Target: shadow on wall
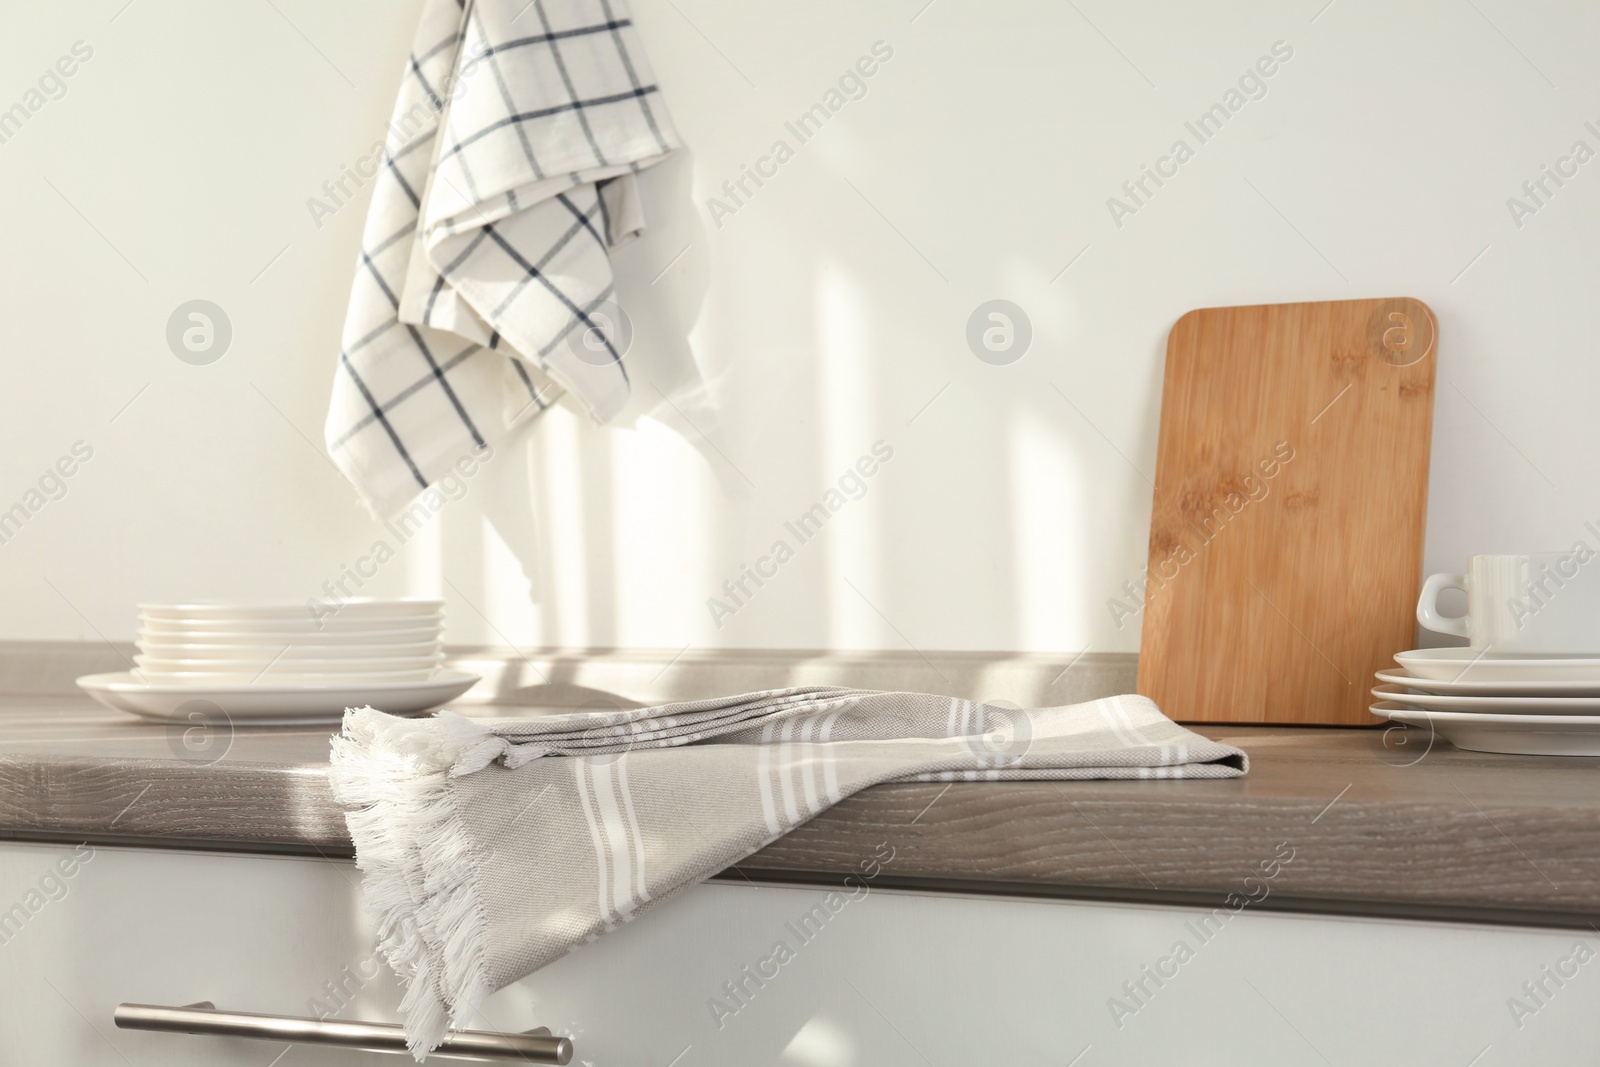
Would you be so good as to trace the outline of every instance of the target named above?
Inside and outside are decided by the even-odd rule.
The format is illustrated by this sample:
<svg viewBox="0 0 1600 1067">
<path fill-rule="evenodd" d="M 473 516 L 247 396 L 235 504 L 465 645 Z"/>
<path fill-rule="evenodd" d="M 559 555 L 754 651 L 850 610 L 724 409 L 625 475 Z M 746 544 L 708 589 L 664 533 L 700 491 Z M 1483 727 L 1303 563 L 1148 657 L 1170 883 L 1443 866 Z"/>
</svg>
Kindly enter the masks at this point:
<svg viewBox="0 0 1600 1067">
<path fill-rule="evenodd" d="M 615 557 L 613 494 L 608 491 L 615 480 L 618 440 L 613 432 L 596 432 L 589 414 L 568 395 L 552 411 L 506 441 L 500 484 L 508 490 L 485 502 L 482 515 L 514 555 L 525 583 L 520 592 L 538 610 L 541 640 L 572 632 L 614 633 L 620 608 Z M 634 392 L 628 408 L 608 426 L 611 430 L 634 430 L 646 415 L 685 438 L 734 493 L 744 487 L 718 454 L 719 423 L 711 389 L 702 376 L 688 338 L 700 314 L 709 284 L 709 257 L 703 253 L 708 240 L 692 195 L 693 156 L 685 147 L 641 176 L 650 245 L 660 249 L 700 248 L 644 285 L 626 282 L 628 258 L 638 254 L 639 242 L 623 247 L 614 258 L 619 267 L 616 301 L 631 321 L 631 340 L 624 357 Z M 681 271 L 671 283 L 658 286 L 675 267 Z M 575 605 L 582 605 L 584 618 L 571 617 Z"/>
<path fill-rule="evenodd" d="M 461 597 L 473 642 L 567 650 L 696 644 L 725 648 L 793 647 L 784 637 L 799 633 L 807 648 L 895 649 L 921 658 L 921 616 L 1009 591 L 1022 607 L 1010 617 L 991 620 L 963 646 L 998 650 L 1039 646 L 1039 636 L 1089 627 L 1088 617 L 1127 574 L 1077 575 L 1070 561 L 1142 535 L 1148 475 L 1128 499 L 1104 500 L 1093 492 L 1097 467 L 1127 461 L 1089 419 L 1064 327 L 1042 332 L 1025 362 L 992 366 L 971 353 L 962 329 L 972 309 L 958 293 L 939 312 L 950 340 L 930 346 L 908 375 L 885 354 L 907 349 L 895 324 L 918 307 L 918 299 L 880 281 L 899 246 L 877 247 L 858 257 L 798 253 L 758 273 L 726 269 L 717 295 L 709 293 L 712 263 L 740 252 L 708 227 L 693 197 L 694 156 L 685 149 L 645 174 L 642 184 L 648 226 L 644 240 L 617 253 L 618 301 L 634 324 L 627 357 L 634 395 L 624 415 L 602 431 L 579 409 L 564 403 L 504 443 L 479 508 L 488 525 L 449 523 L 439 562 L 477 560 L 478 567 L 453 567 L 441 594 Z M 893 467 L 830 519 L 826 536 L 798 540 L 787 524 L 814 507 L 879 439 L 894 450 Z M 781 538 L 795 559 L 753 596 L 736 602 L 723 588 Z M 864 212 L 849 184 L 822 180 L 819 187 L 827 210 Z M 758 297 L 774 288 L 797 297 L 780 325 L 746 317 L 773 313 Z M 928 524 L 929 505 L 942 515 L 991 517 L 976 530 Z M 669 444 L 678 455 L 657 464 L 663 430 L 694 449 Z M 1143 421 L 1153 425 L 1159 409 L 1159 377 L 1145 402 Z M 947 691 L 956 684 L 933 669 L 918 687 Z M 1061 601 L 1080 604 L 1082 616 L 1063 630 Z M 748 371 L 735 391 L 719 387 L 735 367 Z M 713 596 L 724 596 L 735 612 L 707 614 Z M 522 684 L 564 682 L 541 669 Z M 773 439 L 785 441 L 783 455 L 764 462 Z M 1018 267 L 1012 289 L 1027 291 L 1028 273 Z M 715 339 L 705 330 L 708 300 L 713 302 Z"/>
<path fill-rule="evenodd" d="M 1106 558 L 1124 542 L 1145 540 L 1150 476 L 1100 428 L 1085 385 L 1092 370 L 1072 348 L 1071 307 L 1051 323 L 1047 292 L 1019 261 L 1003 272 L 1038 311 L 1040 330 L 1026 359 L 1005 367 L 982 360 L 962 331 L 973 309 L 958 292 L 934 312 L 945 331 L 910 364 L 898 357 L 912 348 L 898 326 L 918 308 L 918 296 L 882 282 L 900 247 L 892 244 L 852 257 L 807 248 L 799 212 L 782 217 L 762 236 L 794 236 L 795 253 L 759 272 L 736 269 L 742 233 L 714 234 L 693 199 L 694 157 L 683 150 L 645 175 L 646 238 L 617 252 L 618 301 L 635 326 L 627 357 L 634 397 L 622 416 L 604 429 L 566 403 L 504 442 L 477 508 L 486 522 L 448 522 L 437 562 L 446 596 L 464 601 L 455 641 L 524 649 L 713 648 L 891 649 L 924 658 L 926 619 L 1009 596 L 1017 609 L 974 628 L 958 648 L 1082 652 L 1080 634 L 1143 566 L 1080 572 L 1074 560 Z M 799 538 L 792 529 L 879 440 L 894 450 L 893 466 L 838 508 L 823 536 Z M 793 561 L 741 600 L 726 591 L 781 538 Z M 820 182 L 826 211 L 866 211 L 843 180 Z M 1161 378 L 1153 375 L 1134 424 L 1155 438 Z M 1139 478 L 1107 497 L 1097 472 L 1124 464 Z M 543 656 L 521 685 L 568 684 Z M 953 692 L 958 683 L 931 667 L 916 688 Z M 795 684 L 786 667 L 762 675 L 762 684 Z M 787 294 L 780 320 L 762 294 Z M 718 291 L 709 291 L 713 262 L 721 266 Z M 1138 617 L 1128 621 L 1128 644 L 1139 634 Z M 712 597 L 735 610 L 712 613 Z"/>
</svg>

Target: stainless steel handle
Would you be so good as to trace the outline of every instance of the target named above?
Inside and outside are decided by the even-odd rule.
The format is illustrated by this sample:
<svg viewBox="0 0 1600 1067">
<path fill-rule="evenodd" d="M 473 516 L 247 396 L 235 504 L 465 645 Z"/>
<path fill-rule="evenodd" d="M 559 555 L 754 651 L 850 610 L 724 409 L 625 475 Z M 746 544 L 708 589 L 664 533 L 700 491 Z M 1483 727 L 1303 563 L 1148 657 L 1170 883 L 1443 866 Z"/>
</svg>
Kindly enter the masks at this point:
<svg viewBox="0 0 1600 1067">
<path fill-rule="evenodd" d="M 118 1028 L 283 1041 L 292 1044 L 330 1045 L 384 1052 L 407 1051 L 403 1028 L 395 1024 L 345 1021 L 218 1010 L 210 1001 L 184 1006 L 168 1006 L 122 1003 L 114 1010 L 114 1022 Z M 553 1036 L 547 1027 L 516 1034 L 479 1031 L 453 1031 L 430 1056 L 486 1060 L 515 1059 L 537 1064 L 567 1065 L 574 1055 L 571 1039 Z"/>
</svg>

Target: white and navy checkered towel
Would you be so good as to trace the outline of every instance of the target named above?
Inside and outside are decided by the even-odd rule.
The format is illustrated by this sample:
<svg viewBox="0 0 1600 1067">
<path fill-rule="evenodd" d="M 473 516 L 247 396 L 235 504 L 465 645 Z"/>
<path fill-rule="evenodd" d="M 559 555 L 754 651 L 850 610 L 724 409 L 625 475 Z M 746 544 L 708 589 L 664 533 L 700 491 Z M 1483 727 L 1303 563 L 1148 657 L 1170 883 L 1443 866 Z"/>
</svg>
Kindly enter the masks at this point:
<svg viewBox="0 0 1600 1067">
<path fill-rule="evenodd" d="M 334 739 L 330 780 L 355 843 L 366 905 L 377 921 L 381 949 L 408 986 L 402 1009 L 414 1053 L 437 1047 L 448 1026 L 467 1027 L 485 996 L 657 906 L 865 787 L 888 781 L 948 781 L 1233 778 L 1246 772 L 1246 754 L 1175 725 L 1147 697 L 1119 696 L 1071 706 L 1020 711 L 934 695 L 807 687 L 630 710 L 475 720 L 445 712 L 425 721 L 393 717 L 369 708 L 346 712 L 343 735 Z"/>
<path fill-rule="evenodd" d="M 351 298 L 325 433 L 331 456 L 378 516 L 390 517 L 462 459 L 543 410 L 565 388 L 603 422 L 617 414 L 629 394 L 629 376 L 614 341 L 613 277 L 607 250 L 643 229 L 634 175 L 672 152 L 679 141 L 622 0 L 427 0 L 382 154 Z"/>
</svg>

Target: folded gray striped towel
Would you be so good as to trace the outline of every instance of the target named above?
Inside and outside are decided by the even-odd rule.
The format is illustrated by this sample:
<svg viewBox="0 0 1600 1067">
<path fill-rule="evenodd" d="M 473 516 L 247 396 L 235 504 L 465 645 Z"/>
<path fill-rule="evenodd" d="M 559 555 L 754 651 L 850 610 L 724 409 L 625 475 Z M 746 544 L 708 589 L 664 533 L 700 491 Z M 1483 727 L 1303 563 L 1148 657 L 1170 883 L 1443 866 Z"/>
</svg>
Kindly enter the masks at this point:
<svg viewBox="0 0 1600 1067">
<path fill-rule="evenodd" d="M 644 228 L 634 174 L 667 156 L 679 142 L 623 0 L 426 0 L 386 138 L 355 169 L 375 182 L 343 336 L 325 433 L 330 455 L 377 516 L 390 518 L 433 483 L 570 390 L 602 423 L 618 414 L 630 393 L 608 250 Z"/>
<path fill-rule="evenodd" d="M 1246 773 L 1246 754 L 1173 724 L 1144 696 L 1118 696 L 1072 706 L 1019 710 L 930 695 L 809 686 L 634 710 L 564 713 L 532 718 L 470 719 L 446 710 L 429 719 L 402 719 L 369 708 L 347 711 L 342 735 L 333 739 L 331 780 L 356 847 L 366 906 L 376 919 L 381 949 L 408 988 L 402 1005 L 409 1042 L 419 1060 L 442 1040 L 448 1027 L 466 1027 L 486 996 L 726 868 L 859 789 L 882 782 L 1047 779 L 1232 778 Z"/>
</svg>

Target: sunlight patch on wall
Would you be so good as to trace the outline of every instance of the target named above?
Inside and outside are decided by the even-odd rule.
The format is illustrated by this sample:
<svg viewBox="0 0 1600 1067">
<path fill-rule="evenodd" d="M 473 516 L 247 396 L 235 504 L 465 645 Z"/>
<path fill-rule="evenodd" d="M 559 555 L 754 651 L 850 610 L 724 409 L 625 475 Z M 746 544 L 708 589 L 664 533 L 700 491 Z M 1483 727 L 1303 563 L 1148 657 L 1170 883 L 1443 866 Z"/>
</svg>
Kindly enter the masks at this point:
<svg viewBox="0 0 1600 1067">
<path fill-rule="evenodd" d="M 521 562 L 495 526 L 485 518 L 478 517 L 481 545 L 479 555 L 483 584 L 478 606 L 494 625 L 484 637 L 485 642 L 500 644 L 507 642 L 523 647 L 537 647 L 544 644 L 539 618 L 533 604 L 535 595 Z M 482 620 L 472 620 L 488 628 Z M 469 609 L 468 614 L 477 615 Z"/>
<path fill-rule="evenodd" d="M 886 612 L 880 590 L 889 586 L 882 572 L 885 563 L 870 505 L 871 483 L 855 467 L 880 435 L 875 413 L 876 391 L 870 370 L 875 362 L 868 315 L 863 306 L 859 282 L 838 263 L 822 262 L 817 293 L 821 409 L 815 422 L 819 428 L 819 499 L 837 504 L 819 541 L 824 549 L 823 580 L 818 592 L 828 600 L 828 630 L 831 647 L 878 647 L 883 644 L 882 621 L 862 597 Z"/>
<path fill-rule="evenodd" d="M 617 432 L 612 462 L 612 480 L 615 551 L 620 607 L 617 625 L 620 644 L 660 648 L 701 631 L 709 620 L 702 603 L 716 584 L 708 570 L 721 494 L 703 459 L 681 435 L 662 422 L 642 418 L 634 432 Z"/>
<path fill-rule="evenodd" d="M 1018 513 L 1007 518 L 1012 527 L 1018 645 L 1021 650 L 1050 650 L 1080 647 L 1086 635 L 1079 624 L 1085 594 L 1081 569 L 1084 552 L 1082 482 L 1068 442 L 1036 413 L 1023 407 L 1015 412 L 1011 429 L 1009 472 Z"/>
<path fill-rule="evenodd" d="M 542 417 L 535 501 L 543 540 L 551 564 L 545 569 L 550 585 L 543 591 L 548 601 L 545 616 L 551 626 L 542 636 L 546 644 L 581 648 L 589 644 L 588 571 L 585 489 L 578 461 L 582 426 L 578 417 L 558 405 Z"/>
<path fill-rule="evenodd" d="M 406 543 L 404 554 L 406 573 L 406 596 L 440 597 L 446 589 L 443 583 L 443 553 L 442 524 L 438 516 L 430 521 L 421 523 Z"/>
<path fill-rule="evenodd" d="M 853 1067 L 856 1061 L 854 1042 L 844 1028 L 822 1016 L 814 1016 L 805 1023 L 779 1055 L 779 1063 L 788 1067 Z"/>
</svg>

